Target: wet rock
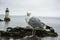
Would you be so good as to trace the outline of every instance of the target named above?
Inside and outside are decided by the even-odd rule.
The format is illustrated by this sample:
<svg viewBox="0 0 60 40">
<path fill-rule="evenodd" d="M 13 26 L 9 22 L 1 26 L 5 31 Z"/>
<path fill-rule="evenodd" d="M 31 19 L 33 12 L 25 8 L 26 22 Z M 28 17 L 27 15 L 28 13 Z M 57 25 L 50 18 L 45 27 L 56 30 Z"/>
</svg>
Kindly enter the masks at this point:
<svg viewBox="0 0 60 40">
<path fill-rule="evenodd" d="M 1 18 L 0 21 L 3 21 Z"/>
<path fill-rule="evenodd" d="M 28 36 L 32 35 L 32 29 L 30 29 L 18 27 L 19 28 L 12 28 L 12 29 L 7 32 L 9 32 L 13 34 L 13 36 L 20 36 L 21 37 Z M 40 37 L 51 36 L 56 36 L 54 37 L 58 36 L 56 32 L 53 30 L 49 31 L 43 30 L 36 30 L 36 36 Z"/>
<path fill-rule="evenodd" d="M 10 18 L 4 18 L 5 23 L 6 22 L 9 22 L 10 20 Z"/>
</svg>

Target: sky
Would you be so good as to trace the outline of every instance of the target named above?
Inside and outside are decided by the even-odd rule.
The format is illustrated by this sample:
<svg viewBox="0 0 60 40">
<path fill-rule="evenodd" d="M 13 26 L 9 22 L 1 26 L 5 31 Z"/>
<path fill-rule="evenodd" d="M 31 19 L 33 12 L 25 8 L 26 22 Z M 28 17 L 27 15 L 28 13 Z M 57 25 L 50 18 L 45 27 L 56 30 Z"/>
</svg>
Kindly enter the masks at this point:
<svg viewBox="0 0 60 40">
<path fill-rule="evenodd" d="M 20 16 L 23 15 L 21 16 L 26 15 L 27 12 L 30 11 L 32 16 L 38 16 L 51 17 L 60 17 L 60 0 L 0 0 L 0 14 L 6 15 L 5 14 L 5 9 L 8 8 L 9 8 L 10 12 L 10 15 L 15 15 Z"/>
</svg>

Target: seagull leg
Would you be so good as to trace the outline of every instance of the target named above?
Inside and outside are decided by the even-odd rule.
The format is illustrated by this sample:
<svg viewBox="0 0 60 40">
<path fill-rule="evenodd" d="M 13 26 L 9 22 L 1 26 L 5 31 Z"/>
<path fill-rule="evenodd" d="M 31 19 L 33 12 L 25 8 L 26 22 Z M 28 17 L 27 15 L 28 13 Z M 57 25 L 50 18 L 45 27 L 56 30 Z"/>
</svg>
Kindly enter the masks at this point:
<svg viewBox="0 0 60 40">
<path fill-rule="evenodd" d="M 35 36 L 36 32 L 36 30 L 34 28 L 32 31 L 32 35 Z"/>
</svg>

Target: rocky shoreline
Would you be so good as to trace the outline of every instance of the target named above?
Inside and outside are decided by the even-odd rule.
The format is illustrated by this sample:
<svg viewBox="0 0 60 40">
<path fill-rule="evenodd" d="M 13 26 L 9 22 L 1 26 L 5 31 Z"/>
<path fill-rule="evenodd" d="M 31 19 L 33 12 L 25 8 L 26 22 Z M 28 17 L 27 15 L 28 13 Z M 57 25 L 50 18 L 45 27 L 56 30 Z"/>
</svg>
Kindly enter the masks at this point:
<svg viewBox="0 0 60 40">
<path fill-rule="evenodd" d="M 16 27 L 14 28 L 8 27 L 5 33 L 5 31 L 0 31 L 0 36 L 7 37 L 17 37 L 21 38 L 26 36 L 30 36 L 32 32 L 32 29 L 28 28 Z M 48 31 L 40 29 L 39 31 L 37 28 L 36 32 L 36 36 L 40 37 L 44 37 L 48 36 L 53 37 L 57 37 L 58 35 L 54 30 Z M 48 26 L 47 26 L 48 28 L 50 27 Z"/>
</svg>

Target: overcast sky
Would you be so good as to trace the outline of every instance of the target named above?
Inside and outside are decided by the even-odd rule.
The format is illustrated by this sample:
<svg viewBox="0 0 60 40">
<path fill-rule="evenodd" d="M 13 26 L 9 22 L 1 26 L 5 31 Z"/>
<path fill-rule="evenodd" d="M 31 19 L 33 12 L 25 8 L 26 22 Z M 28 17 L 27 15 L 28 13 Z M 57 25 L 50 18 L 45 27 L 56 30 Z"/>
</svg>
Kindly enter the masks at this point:
<svg viewBox="0 0 60 40">
<path fill-rule="evenodd" d="M 0 0 L 0 14 L 5 14 L 5 9 L 8 7 L 10 11 L 10 15 L 26 15 L 27 11 L 29 11 L 33 14 L 31 15 L 38 16 L 42 16 L 55 17 L 60 17 L 60 0 Z"/>
</svg>

